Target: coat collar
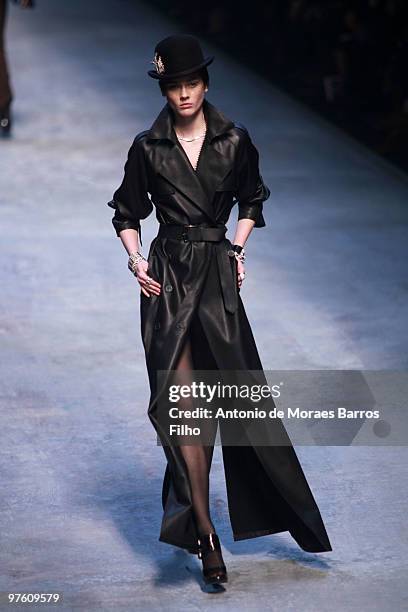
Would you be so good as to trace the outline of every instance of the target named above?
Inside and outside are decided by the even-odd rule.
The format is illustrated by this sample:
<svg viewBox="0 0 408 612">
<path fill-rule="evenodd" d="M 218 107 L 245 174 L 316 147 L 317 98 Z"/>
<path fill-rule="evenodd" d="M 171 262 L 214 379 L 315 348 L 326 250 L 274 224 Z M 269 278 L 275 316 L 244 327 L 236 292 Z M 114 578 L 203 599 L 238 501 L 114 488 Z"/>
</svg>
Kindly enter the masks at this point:
<svg viewBox="0 0 408 612">
<path fill-rule="evenodd" d="M 148 139 L 157 140 L 158 144 L 162 141 L 170 141 L 171 146 L 158 147 L 158 158 L 156 156 L 157 172 L 167 180 L 176 190 L 181 192 L 208 217 L 211 222 L 217 223 L 218 212 L 213 203 L 215 193 L 225 178 L 231 171 L 233 164 L 233 159 L 221 141 L 215 138 L 233 128 L 235 123 L 204 98 L 203 107 L 207 125 L 207 132 L 199 160 L 199 172 L 194 170 L 175 133 L 173 125 L 173 111 L 167 102 L 146 134 Z"/>
<path fill-rule="evenodd" d="M 207 124 L 208 141 L 211 142 L 213 138 L 227 131 L 233 127 L 235 124 L 204 97 L 203 104 L 203 110 Z M 153 123 L 147 135 L 148 139 L 168 139 L 177 144 L 177 137 L 174 131 L 173 124 L 173 112 L 168 102 L 167 102 Z"/>
</svg>

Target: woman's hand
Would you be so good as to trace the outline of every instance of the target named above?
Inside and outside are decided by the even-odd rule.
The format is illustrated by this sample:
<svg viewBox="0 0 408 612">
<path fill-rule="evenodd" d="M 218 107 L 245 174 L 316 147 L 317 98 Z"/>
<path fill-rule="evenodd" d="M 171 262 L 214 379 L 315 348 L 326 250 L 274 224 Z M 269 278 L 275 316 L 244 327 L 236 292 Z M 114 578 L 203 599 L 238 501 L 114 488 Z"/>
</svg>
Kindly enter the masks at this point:
<svg viewBox="0 0 408 612">
<path fill-rule="evenodd" d="M 148 270 L 148 262 L 144 260 L 136 264 L 136 277 L 141 287 L 142 293 L 150 298 L 151 294 L 160 295 L 161 289 L 161 285 L 156 281 L 151 278 L 147 272 Z"/>
<path fill-rule="evenodd" d="M 239 260 L 237 260 L 237 276 L 238 286 L 240 289 L 243 281 L 241 276 L 240 275 L 240 274 L 245 273 L 245 267 L 243 263 Z"/>
</svg>

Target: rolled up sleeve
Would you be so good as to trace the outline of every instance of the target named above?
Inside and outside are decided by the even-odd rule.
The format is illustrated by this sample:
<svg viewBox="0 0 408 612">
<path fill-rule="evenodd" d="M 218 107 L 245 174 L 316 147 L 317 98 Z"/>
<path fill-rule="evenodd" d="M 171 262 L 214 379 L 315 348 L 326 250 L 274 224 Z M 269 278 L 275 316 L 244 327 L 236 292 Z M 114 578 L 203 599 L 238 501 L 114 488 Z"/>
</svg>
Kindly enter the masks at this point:
<svg viewBox="0 0 408 612">
<path fill-rule="evenodd" d="M 127 229 L 134 229 L 138 231 L 140 243 L 142 246 L 141 231 L 141 220 L 149 216 L 153 209 L 152 203 L 148 195 L 148 183 L 145 158 L 143 149 L 136 136 L 129 150 L 127 160 L 124 167 L 124 176 L 121 184 L 114 193 L 112 200 L 106 204 L 115 210 L 112 222 L 118 238 L 121 231 Z"/>
<path fill-rule="evenodd" d="M 238 186 L 236 196 L 238 203 L 238 220 L 245 219 L 250 219 L 255 221 L 254 227 L 264 227 L 266 224 L 263 215 L 263 202 L 269 198 L 270 194 L 270 190 L 263 180 L 259 170 L 259 155 L 258 151 L 254 145 L 246 128 L 240 124 L 240 128 L 242 133 L 238 147 Z"/>
</svg>

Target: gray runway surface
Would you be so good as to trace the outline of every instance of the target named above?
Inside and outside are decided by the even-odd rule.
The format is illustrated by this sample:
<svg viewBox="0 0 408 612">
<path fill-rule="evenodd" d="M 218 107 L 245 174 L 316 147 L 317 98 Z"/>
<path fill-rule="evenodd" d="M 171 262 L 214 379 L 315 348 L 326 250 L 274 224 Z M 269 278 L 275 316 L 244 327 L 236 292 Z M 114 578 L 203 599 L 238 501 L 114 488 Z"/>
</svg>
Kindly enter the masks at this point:
<svg viewBox="0 0 408 612">
<path fill-rule="evenodd" d="M 220 446 L 216 447 L 211 479 L 213 517 L 223 543 L 230 577 L 226 592 L 212 597 L 200 589 L 200 564 L 197 558 L 158 541 L 161 516 L 161 489 L 165 458 L 146 413 L 149 391 L 139 327 L 139 287 L 127 269 L 127 256 L 111 225 L 112 210 L 105 205 L 120 182 L 128 148 L 136 132 L 149 127 L 164 103 L 157 84 L 146 75 L 156 42 L 177 28 L 147 6 L 118 1 L 41 0 L 33 13 L 10 8 L 8 48 L 16 99 L 14 140 L 0 143 L 1 185 L 0 335 L 1 339 L 1 591 L 63 592 L 63 610 L 237 610 L 401 610 L 407 607 L 407 532 L 404 514 L 407 506 L 407 448 L 301 447 L 296 449 L 323 516 L 334 550 L 326 554 L 306 554 L 287 533 L 234 543 L 229 523 Z M 265 205 L 266 228 L 255 229 L 248 242 L 247 275 L 242 294 L 265 369 L 407 369 L 407 263 L 408 181 L 402 174 L 220 52 L 206 47 L 217 55 L 210 72 L 209 101 L 247 126 L 261 154 L 261 171 L 272 193 Z M 145 252 L 158 227 L 153 214 L 144 224 L 143 247 Z M 231 237 L 236 217 L 232 214 L 229 226 Z"/>
</svg>

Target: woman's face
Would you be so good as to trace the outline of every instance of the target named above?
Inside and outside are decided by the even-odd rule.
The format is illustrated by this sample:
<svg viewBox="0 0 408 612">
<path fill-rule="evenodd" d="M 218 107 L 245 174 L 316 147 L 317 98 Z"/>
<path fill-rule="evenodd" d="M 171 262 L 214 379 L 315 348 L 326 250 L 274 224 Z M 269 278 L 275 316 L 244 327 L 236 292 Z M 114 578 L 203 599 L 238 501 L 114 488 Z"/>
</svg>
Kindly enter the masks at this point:
<svg viewBox="0 0 408 612">
<path fill-rule="evenodd" d="M 169 82 L 166 86 L 166 91 L 165 95 L 170 106 L 177 116 L 185 118 L 192 116 L 201 108 L 207 89 L 202 78 L 196 75 L 191 75 Z"/>
</svg>

